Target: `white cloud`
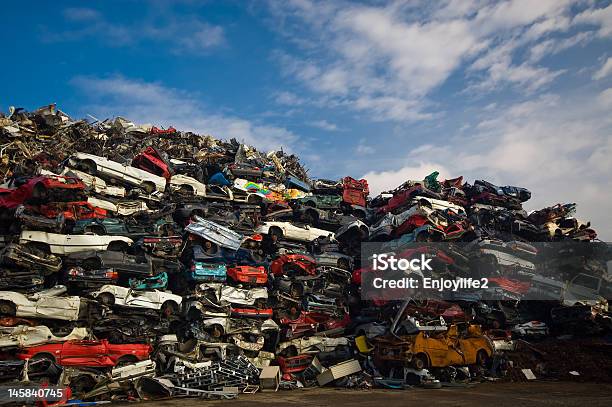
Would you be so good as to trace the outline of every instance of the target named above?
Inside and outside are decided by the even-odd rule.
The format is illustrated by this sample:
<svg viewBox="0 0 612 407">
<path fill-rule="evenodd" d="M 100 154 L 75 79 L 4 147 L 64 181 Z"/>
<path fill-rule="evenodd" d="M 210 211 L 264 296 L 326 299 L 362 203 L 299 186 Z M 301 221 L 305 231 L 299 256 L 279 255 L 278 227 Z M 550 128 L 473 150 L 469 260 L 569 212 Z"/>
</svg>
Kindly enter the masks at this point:
<svg viewBox="0 0 612 407">
<path fill-rule="evenodd" d="M 287 76 L 296 79 L 324 98 L 326 104 L 371 113 L 372 120 L 397 121 L 419 121 L 434 118 L 428 98 L 453 75 L 464 75 L 472 79 L 466 89 L 480 93 L 497 91 L 508 85 L 518 92 L 530 93 L 547 87 L 566 71 L 538 64 L 545 57 L 590 41 L 595 35 L 591 32 L 578 32 L 567 38 L 548 38 L 551 34 L 567 32 L 572 26 L 572 9 L 580 0 L 511 0 L 496 2 L 487 0 L 426 2 L 396 2 L 365 5 L 348 2 L 320 2 L 312 0 L 293 0 L 280 5 L 274 1 L 270 7 L 281 23 L 283 35 L 290 38 L 301 48 L 307 56 L 294 57 L 285 53 L 278 59 Z"/>
<path fill-rule="evenodd" d="M 592 39 L 593 35 L 591 32 L 582 32 L 568 38 L 560 39 L 548 39 L 536 44 L 529 49 L 529 61 L 533 63 L 539 61 L 546 56 L 553 55 L 580 44 L 584 44 Z"/>
<path fill-rule="evenodd" d="M 573 19 L 573 23 L 578 24 L 587 24 L 599 26 L 599 28 L 597 32 L 598 36 L 603 37 L 603 38 L 612 36 L 612 4 L 611 4 L 604 8 L 598 8 L 588 9 L 579 14 Z"/>
<path fill-rule="evenodd" d="M 298 106 L 304 104 L 304 99 L 295 94 L 291 92 L 286 91 L 282 91 L 274 94 L 274 99 L 277 104 L 283 105 L 294 106 Z"/>
<path fill-rule="evenodd" d="M 333 123 L 331 123 L 326 120 L 319 120 L 308 123 L 308 124 L 313 127 L 319 128 L 323 130 L 330 131 L 338 131 L 339 129 L 337 125 Z"/>
<path fill-rule="evenodd" d="M 366 143 L 366 139 L 362 137 L 359 142 L 355 149 L 355 153 L 359 155 L 367 155 L 372 154 L 376 151 L 375 148 L 367 144 Z"/>
<path fill-rule="evenodd" d="M 284 128 L 255 122 L 237 117 L 212 112 L 198 102 L 194 96 L 186 92 L 164 86 L 158 83 L 150 83 L 119 77 L 102 78 L 81 76 L 72 79 L 71 83 L 91 99 L 84 107 L 87 111 L 97 117 L 112 117 L 118 113 L 138 123 L 152 123 L 166 127 L 173 126 L 181 130 L 211 135 L 223 139 L 234 138 L 263 150 L 269 150 L 282 148 L 286 151 L 293 151 L 300 146 L 299 138 L 292 132 Z"/>
<path fill-rule="evenodd" d="M 612 57 L 608 57 L 607 59 L 599 70 L 593 75 L 593 79 L 598 80 L 602 79 L 606 77 L 612 73 Z"/>
<path fill-rule="evenodd" d="M 608 88 L 600 93 L 598 96 L 598 101 L 600 105 L 601 106 L 605 108 L 612 108 L 612 88 Z"/>
</svg>

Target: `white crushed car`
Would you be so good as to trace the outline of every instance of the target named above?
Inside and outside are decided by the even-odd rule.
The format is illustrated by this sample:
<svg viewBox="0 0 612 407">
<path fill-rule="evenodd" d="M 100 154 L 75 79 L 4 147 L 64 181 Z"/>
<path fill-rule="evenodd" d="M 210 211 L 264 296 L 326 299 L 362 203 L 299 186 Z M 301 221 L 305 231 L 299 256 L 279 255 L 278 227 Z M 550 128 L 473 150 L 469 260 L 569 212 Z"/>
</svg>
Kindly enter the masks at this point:
<svg viewBox="0 0 612 407">
<path fill-rule="evenodd" d="M 14 327 L 0 327 L 0 348 L 11 347 L 17 347 L 21 348 L 31 346 L 35 346 L 50 343 L 62 342 L 70 340 L 82 340 L 90 336 L 88 328 L 80 327 L 73 328 L 69 334 L 62 336 L 55 336 L 48 327 L 43 325 L 37 326 L 18 325 Z"/>
<path fill-rule="evenodd" d="M 349 344 L 348 338 L 344 337 L 335 338 L 331 338 L 320 336 L 313 336 L 311 337 L 306 337 L 294 339 L 286 342 L 281 342 L 278 346 L 278 351 L 282 352 L 287 349 L 293 348 L 295 354 L 307 354 L 309 353 L 316 354 L 320 352 L 327 352 L 335 350 L 339 346 L 348 346 Z"/>
<path fill-rule="evenodd" d="M 108 250 L 123 250 L 132 245 L 133 241 L 127 237 L 119 236 L 106 236 L 90 234 L 80 235 L 68 235 L 44 232 L 45 231 L 35 231 L 25 230 L 21 232 L 19 243 L 25 245 L 32 244 L 42 248 L 43 247 L 53 254 L 64 255 L 91 250 L 101 251 Z"/>
<path fill-rule="evenodd" d="M 69 160 L 70 165 L 90 174 L 120 180 L 130 185 L 142 188 L 149 194 L 155 191 L 163 192 L 166 187 L 166 179 L 135 167 L 110 160 L 106 158 L 86 153 L 76 153 Z"/>
<path fill-rule="evenodd" d="M 11 291 L 0 291 L 0 314 L 9 316 L 41 318 L 74 321 L 78 320 L 86 307 L 81 305 L 83 301 L 77 296 L 60 296 L 68 290 L 65 286 L 55 286 L 55 287 L 35 293 L 26 295 Z"/>
<path fill-rule="evenodd" d="M 126 195 L 126 191 L 124 187 L 118 186 L 108 185 L 102 178 L 71 168 L 67 167 L 62 171 L 61 175 L 68 176 L 73 176 L 78 178 L 90 188 L 95 192 L 100 194 L 120 197 L 124 197 Z"/>
<path fill-rule="evenodd" d="M 203 283 L 198 286 L 198 293 L 204 294 L 212 294 L 213 296 L 212 300 L 219 305 L 228 304 L 248 306 L 253 306 L 257 303 L 267 301 L 268 297 L 268 293 L 267 288 L 263 287 L 248 289 L 242 289 L 218 283 Z"/>
<path fill-rule="evenodd" d="M 308 225 L 296 225 L 289 222 L 264 222 L 254 231 L 260 234 L 275 235 L 279 238 L 285 238 L 291 240 L 310 242 L 316 240 L 315 239 L 328 237 L 333 241 L 335 240 L 333 232 L 312 227 Z"/>
<path fill-rule="evenodd" d="M 157 290 L 144 291 L 131 289 L 114 285 L 103 285 L 101 289 L 92 293 L 92 296 L 105 305 L 110 306 L 119 306 L 135 308 L 141 308 L 161 311 L 162 314 L 168 316 L 179 313 L 182 301 L 182 297 L 168 292 Z"/>
<path fill-rule="evenodd" d="M 435 210 L 439 210 L 443 211 L 449 209 L 455 212 L 455 213 L 465 215 L 466 213 L 463 207 L 444 200 L 441 200 L 423 196 L 416 196 L 413 200 L 413 204 L 420 204 L 421 206 L 428 207 Z"/>
<path fill-rule="evenodd" d="M 189 195 L 193 195 L 201 197 L 207 197 L 206 188 L 207 186 L 194 178 L 182 174 L 178 174 L 172 176 L 170 180 L 170 188 L 172 192 L 179 192 L 184 193 Z"/>
<path fill-rule="evenodd" d="M 113 202 L 106 200 L 93 197 L 88 197 L 88 203 L 99 208 L 112 212 L 119 215 L 126 216 L 132 215 L 136 213 L 145 212 L 150 212 L 150 210 L 145 202 L 137 200 L 122 200 L 117 202 Z"/>
</svg>

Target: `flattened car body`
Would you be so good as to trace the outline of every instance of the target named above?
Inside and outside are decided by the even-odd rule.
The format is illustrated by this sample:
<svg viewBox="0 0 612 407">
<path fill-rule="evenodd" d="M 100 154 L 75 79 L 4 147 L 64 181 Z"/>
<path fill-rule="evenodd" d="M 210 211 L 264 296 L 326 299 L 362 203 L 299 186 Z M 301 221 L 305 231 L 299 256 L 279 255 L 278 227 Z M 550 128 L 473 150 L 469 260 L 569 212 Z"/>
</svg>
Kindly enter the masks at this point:
<svg viewBox="0 0 612 407">
<path fill-rule="evenodd" d="M 88 329 L 83 327 L 73 328 L 71 332 L 64 336 L 55 336 L 48 327 L 43 325 L 39 326 L 32 326 L 20 325 L 15 327 L 0 327 L 0 348 L 13 347 L 17 347 L 21 348 L 31 346 L 41 345 L 46 343 L 61 342 L 71 340 L 81 340 L 87 338 L 90 334 Z"/>
<path fill-rule="evenodd" d="M 21 232 L 19 243 L 22 244 L 35 243 L 43 245 L 48 247 L 51 253 L 55 254 L 64 255 L 90 250 L 107 250 L 112 243 L 129 246 L 133 243 L 132 239 L 121 236 L 82 235 L 68 235 L 51 233 L 39 231 L 31 231 L 27 230 Z"/>
<path fill-rule="evenodd" d="M 54 319 L 70 321 L 75 321 L 79 319 L 81 310 L 82 301 L 80 297 L 76 296 L 71 296 L 63 297 L 55 294 L 58 290 L 61 294 L 66 291 L 66 287 L 57 285 L 54 289 L 26 295 L 10 291 L 4 291 L 0 292 L 0 309 L 2 313 L 19 317 L 26 317 Z"/>
</svg>

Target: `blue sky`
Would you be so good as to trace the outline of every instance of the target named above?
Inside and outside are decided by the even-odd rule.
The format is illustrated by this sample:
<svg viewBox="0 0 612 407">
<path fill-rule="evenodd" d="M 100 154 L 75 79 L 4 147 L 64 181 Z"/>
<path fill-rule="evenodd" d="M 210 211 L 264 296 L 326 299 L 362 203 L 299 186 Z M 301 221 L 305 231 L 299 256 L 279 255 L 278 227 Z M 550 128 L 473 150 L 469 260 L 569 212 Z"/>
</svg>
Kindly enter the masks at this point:
<svg viewBox="0 0 612 407">
<path fill-rule="evenodd" d="M 0 108 L 5 112 L 11 104 L 32 109 L 54 101 L 71 116 L 107 118 L 120 115 L 136 121 L 208 133 L 220 138 L 234 137 L 264 149 L 283 147 L 300 155 L 314 177 L 367 176 L 374 192 L 393 187 L 407 179 L 421 179 L 434 168 L 449 177 L 464 175 L 468 181 L 483 177 L 495 183 L 521 185 L 534 191 L 529 209 L 560 202 L 577 201 L 579 217 L 592 220 L 603 238 L 612 238 L 612 221 L 608 213 L 612 196 L 612 11 L 610 1 L 521 0 L 491 1 L 484 0 L 333 2 L 303 0 L 281 1 L 131 1 L 30 2 L 27 9 L 15 2 L 3 4 L 3 57 Z"/>
</svg>

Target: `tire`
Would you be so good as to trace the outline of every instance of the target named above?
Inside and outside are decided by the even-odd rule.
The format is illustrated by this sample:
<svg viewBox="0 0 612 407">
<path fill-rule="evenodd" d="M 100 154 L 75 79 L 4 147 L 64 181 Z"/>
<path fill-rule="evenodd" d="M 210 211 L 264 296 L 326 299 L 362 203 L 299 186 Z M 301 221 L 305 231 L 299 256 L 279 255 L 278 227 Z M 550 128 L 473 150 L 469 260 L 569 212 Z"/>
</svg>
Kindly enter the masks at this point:
<svg viewBox="0 0 612 407">
<path fill-rule="evenodd" d="M 295 346 L 291 345 L 292 346 L 289 346 L 282 351 L 283 356 L 286 357 L 294 357 L 298 355 L 298 354 L 297 350 Z"/>
<path fill-rule="evenodd" d="M 484 349 L 482 349 L 477 352 L 476 359 L 476 365 L 484 368 L 485 366 L 486 368 L 489 364 L 489 359 L 490 359 L 487 353 Z"/>
<path fill-rule="evenodd" d="M 217 324 L 213 325 L 209 328 L 210 333 L 213 338 L 219 338 L 223 336 L 224 334 L 224 332 L 223 327 Z"/>
<path fill-rule="evenodd" d="M 115 303 L 115 298 L 112 294 L 108 293 L 102 293 L 97 296 L 98 301 L 102 304 L 110 307 L 114 305 Z"/>
<path fill-rule="evenodd" d="M 76 167 L 80 169 L 84 172 L 91 175 L 96 175 L 97 173 L 97 166 L 94 161 L 90 160 L 85 160 L 80 162 Z"/>
<path fill-rule="evenodd" d="M 268 232 L 268 235 L 277 237 L 277 240 L 282 238 L 283 237 L 283 233 L 281 229 L 277 227 L 271 227 Z"/>
<path fill-rule="evenodd" d="M 303 292 L 303 288 L 300 284 L 294 283 L 290 285 L 290 294 L 292 297 L 299 298 L 302 296 Z"/>
<path fill-rule="evenodd" d="M 138 360 L 135 356 L 131 355 L 125 355 L 120 357 L 115 365 L 115 367 L 120 367 L 136 363 Z"/>
<path fill-rule="evenodd" d="M 429 363 L 428 358 L 426 354 L 421 353 L 416 355 L 415 355 L 412 361 L 412 363 L 413 367 L 417 370 L 427 369 L 429 367 Z"/>
<path fill-rule="evenodd" d="M 432 208 L 432 206 L 430 202 L 424 199 L 420 199 L 422 200 L 419 200 L 419 205 L 423 207 Z"/>
<path fill-rule="evenodd" d="M 73 328 L 72 326 L 69 326 L 65 327 L 52 327 L 54 328 L 49 327 L 50 330 L 53 335 L 57 337 L 63 337 L 67 336 L 72 332 Z"/>
<path fill-rule="evenodd" d="M 177 313 L 178 313 L 178 306 L 175 302 L 171 301 L 165 301 L 167 302 L 163 303 L 161 308 L 160 309 L 161 313 L 164 317 L 169 318 Z"/>
<path fill-rule="evenodd" d="M 155 190 L 156 189 L 155 186 L 152 182 L 146 181 L 142 183 L 142 186 L 143 190 L 148 194 L 152 194 Z"/>
<path fill-rule="evenodd" d="M 346 270 L 350 270 L 350 264 L 348 260 L 344 258 L 340 258 L 339 260 L 338 258 L 337 264 L 338 268 Z"/>
<path fill-rule="evenodd" d="M 129 249 L 129 245 L 125 242 L 121 241 L 113 241 L 112 243 L 111 241 L 107 247 L 107 251 L 125 252 Z"/>
<path fill-rule="evenodd" d="M 192 187 L 188 185 L 181 185 L 178 190 L 179 195 L 190 196 L 194 195 L 194 191 Z"/>
<path fill-rule="evenodd" d="M 14 303 L 7 301 L 0 301 L 0 315 L 16 316 L 16 307 Z"/>
<path fill-rule="evenodd" d="M 43 360 L 47 360 L 51 362 L 51 363 L 55 363 L 56 362 L 55 358 L 52 354 L 48 353 L 37 353 L 39 354 L 35 354 L 32 358 L 29 359 L 32 361 Z"/>
</svg>

